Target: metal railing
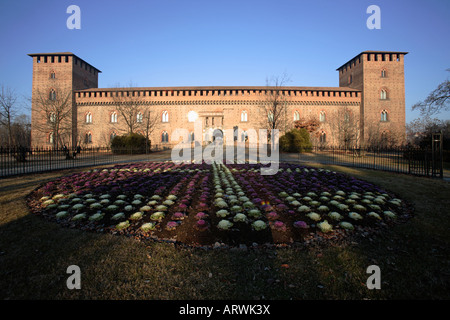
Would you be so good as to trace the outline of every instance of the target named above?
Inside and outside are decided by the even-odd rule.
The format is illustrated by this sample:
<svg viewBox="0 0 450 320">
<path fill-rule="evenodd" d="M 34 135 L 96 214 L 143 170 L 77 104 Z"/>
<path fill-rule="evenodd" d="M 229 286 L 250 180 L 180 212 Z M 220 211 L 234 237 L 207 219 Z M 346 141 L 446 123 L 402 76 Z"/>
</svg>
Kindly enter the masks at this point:
<svg viewBox="0 0 450 320">
<path fill-rule="evenodd" d="M 298 161 L 309 162 L 315 162 L 325 164 L 333 164 L 346 166 L 379 170 L 416 175 L 443 178 L 443 160 L 442 153 L 438 155 L 434 154 L 431 149 L 424 149 L 403 146 L 386 148 L 379 147 L 363 148 L 325 147 L 314 146 L 311 152 L 292 154 L 283 154 L 282 157 Z"/>
<path fill-rule="evenodd" d="M 117 163 L 158 160 L 170 160 L 171 153 L 159 151 L 171 150 L 174 145 L 168 144 L 152 145 L 151 150 L 126 149 L 113 151 L 110 147 L 92 147 L 79 149 L 73 148 L 61 148 L 57 149 L 49 148 L 0 147 L 0 178 L 16 175 L 82 167 L 104 165 Z M 379 148 L 358 148 L 324 147 L 314 146 L 311 152 L 299 153 L 280 153 L 280 160 L 287 161 L 312 162 L 326 164 L 332 164 L 355 167 L 432 177 L 443 178 L 443 162 L 442 153 L 436 154 L 432 150 L 407 147 Z"/>
<path fill-rule="evenodd" d="M 159 151 L 171 150 L 172 145 L 166 144 L 152 146 L 151 150 L 127 148 L 113 152 L 110 147 L 87 147 L 79 149 L 73 148 L 60 148 L 56 149 L 48 147 L 35 147 L 31 148 L 19 147 L 0 147 L 0 177 L 3 177 L 33 173 L 82 167 L 102 165 L 125 162 L 147 161 L 156 159 L 165 160 L 171 160 L 160 157 L 162 156 L 166 157 L 165 153 L 161 156 Z"/>
</svg>

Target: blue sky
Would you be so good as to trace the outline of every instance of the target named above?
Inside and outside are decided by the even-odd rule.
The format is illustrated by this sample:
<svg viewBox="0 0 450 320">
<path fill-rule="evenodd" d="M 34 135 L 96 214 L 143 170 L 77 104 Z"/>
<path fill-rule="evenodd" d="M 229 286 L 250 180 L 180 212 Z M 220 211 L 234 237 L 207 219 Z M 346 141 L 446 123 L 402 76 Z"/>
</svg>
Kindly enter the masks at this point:
<svg viewBox="0 0 450 320">
<path fill-rule="evenodd" d="M 292 86 L 338 86 L 338 74 L 335 69 L 364 50 L 404 51 L 409 52 L 405 59 L 406 111 L 407 122 L 419 117 L 418 112 L 411 112 L 411 106 L 425 97 L 450 75 L 446 70 L 450 67 L 450 0 L 415 1 L 343 0 L 258 0 L 221 0 L 108 1 L 60 0 L 22 1 L 0 0 L 0 34 L 2 41 L 0 53 L 0 83 L 14 89 L 19 95 L 30 96 L 32 80 L 32 59 L 26 54 L 42 52 L 72 52 L 102 71 L 99 77 L 99 87 L 133 84 L 137 86 L 214 86 L 265 85 L 267 77 L 288 73 Z M 81 30 L 70 30 L 66 27 L 67 7 L 73 4 L 81 8 Z M 367 7 L 373 4 L 381 8 L 381 30 L 370 30 L 366 27 Z M 450 119 L 450 111 L 436 116 L 442 119 Z"/>
</svg>

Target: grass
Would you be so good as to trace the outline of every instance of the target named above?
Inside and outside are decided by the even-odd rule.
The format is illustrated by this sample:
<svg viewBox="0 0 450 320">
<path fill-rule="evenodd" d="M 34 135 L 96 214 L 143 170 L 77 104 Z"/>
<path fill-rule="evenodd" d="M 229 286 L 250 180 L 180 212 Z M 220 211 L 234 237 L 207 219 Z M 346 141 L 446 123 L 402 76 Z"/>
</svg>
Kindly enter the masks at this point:
<svg viewBox="0 0 450 320">
<path fill-rule="evenodd" d="M 294 248 L 274 248 L 239 250 L 207 250 L 179 248 L 171 244 L 138 242 L 134 239 L 110 235 L 90 233 L 75 229 L 62 228 L 31 214 L 25 204 L 25 196 L 41 183 L 82 169 L 31 175 L 0 180 L 0 299 L 209 299 L 397 299 L 450 299 L 450 182 L 377 171 L 320 165 L 334 170 L 344 172 L 377 184 L 396 193 L 415 206 L 415 216 L 409 222 L 396 226 L 380 236 L 368 236 L 345 246 Z M 381 268 L 381 290 L 370 290 L 366 287 L 367 267 L 374 264 Z M 78 265 L 81 270 L 81 290 L 69 290 L 65 284 L 69 275 L 65 272 L 69 265 Z"/>
</svg>

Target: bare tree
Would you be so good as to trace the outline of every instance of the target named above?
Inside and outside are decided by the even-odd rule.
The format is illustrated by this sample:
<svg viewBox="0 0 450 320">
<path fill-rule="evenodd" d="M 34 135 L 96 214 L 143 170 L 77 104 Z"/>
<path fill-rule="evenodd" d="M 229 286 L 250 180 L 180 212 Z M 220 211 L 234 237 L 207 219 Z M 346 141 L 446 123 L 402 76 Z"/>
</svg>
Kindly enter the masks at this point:
<svg viewBox="0 0 450 320">
<path fill-rule="evenodd" d="M 404 142 L 401 137 L 405 134 L 395 127 L 387 127 L 387 128 L 383 126 L 379 123 L 372 123 L 366 128 L 365 133 L 367 135 L 366 144 L 369 147 L 373 147 L 377 148 L 379 147 L 384 148 L 388 148 L 400 145 Z"/>
<path fill-rule="evenodd" d="M 137 131 L 141 125 L 143 118 L 142 107 L 142 103 L 138 91 L 133 90 L 133 87 L 122 87 L 118 86 L 112 97 L 114 103 L 120 115 L 124 120 L 126 125 L 126 129 L 125 129 L 127 133 L 133 133 Z"/>
<path fill-rule="evenodd" d="M 276 129 L 280 130 L 287 131 L 287 112 L 288 96 L 286 91 L 284 88 L 289 81 L 290 83 L 290 79 L 285 73 L 281 76 L 276 76 L 266 80 L 266 87 L 264 96 L 259 105 L 259 108 L 262 114 L 261 125 L 268 130 L 268 137 L 271 137 L 272 130 Z"/>
<path fill-rule="evenodd" d="M 331 117 L 328 117 L 328 121 L 333 135 L 335 143 L 346 148 L 355 147 L 359 146 L 360 142 L 360 120 L 357 114 L 353 112 L 347 107 L 343 107 L 336 110 Z"/>
<path fill-rule="evenodd" d="M 53 86 L 53 87 L 46 90 L 37 90 L 33 95 L 32 99 L 35 109 L 40 115 L 33 124 L 33 128 L 44 134 L 52 134 L 51 142 L 53 143 L 53 147 L 56 148 L 65 143 L 69 143 L 72 135 L 72 91 L 67 88 L 61 88 Z"/>
<path fill-rule="evenodd" d="M 431 118 L 427 116 L 419 118 L 412 121 L 406 125 L 407 142 L 412 145 L 423 147 L 431 147 L 432 135 L 434 133 L 440 132 L 443 134 L 444 142 L 443 144 L 444 148 L 448 148 L 450 139 L 450 120 L 443 120 L 435 118 Z"/>
<path fill-rule="evenodd" d="M 157 112 L 153 112 L 149 109 L 148 109 L 143 112 L 142 122 L 141 125 L 141 129 L 144 133 L 146 137 L 146 141 L 150 141 L 151 144 L 150 138 L 153 132 L 157 126 L 160 120 L 159 115 Z M 151 146 L 146 146 L 147 150 Z"/>
<path fill-rule="evenodd" d="M 299 129 L 303 128 L 307 130 L 310 134 L 316 133 L 319 127 L 320 127 L 320 123 L 317 117 L 311 116 L 308 118 L 302 118 L 299 120 L 294 121 L 294 128 Z"/>
<path fill-rule="evenodd" d="M 450 103 L 449 105 L 450 97 L 450 82 L 448 79 L 443 82 L 439 84 L 437 88 L 429 94 L 425 100 L 417 103 L 412 106 L 412 110 L 419 110 L 422 116 L 430 116 L 438 113 L 442 111 L 446 111 L 450 109 Z M 446 70 L 450 72 L 450 68 Z"/>
<path fill-rule="evenodd" d="M 31 122 L 30 115 L 22 114 L 15 117 L 12 126 L 11 131 L 15 145 L 21 147 L 31 147 Z"/>
<path fill-rule="evenodd" d="M 14 118 L 16 114 L 16 107 L 17 97 L 13 90 L 9 88 L 2 85 L 0 93 L 0 125 L 5 127 L 7 134 L 8 146 L 11 146 L 15 144 L 14 138 L 12 132 L 12 127 Z"/>
</svg>

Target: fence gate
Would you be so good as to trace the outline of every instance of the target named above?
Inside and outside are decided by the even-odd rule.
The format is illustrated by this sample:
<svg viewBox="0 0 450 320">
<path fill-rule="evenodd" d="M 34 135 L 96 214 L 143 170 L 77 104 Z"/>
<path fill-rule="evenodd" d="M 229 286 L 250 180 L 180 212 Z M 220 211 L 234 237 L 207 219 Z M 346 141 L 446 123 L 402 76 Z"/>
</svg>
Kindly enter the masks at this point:
<svg viewBox="0 0 450 320">
<path fill-rule="evenodd" d="M 438 177 L 443 178 L 443 150 L 442 137 L 442 133 L 433 133 L 432 136 L 432 150 L 431 169 L 431 173 L 432 177 Z"/>
</svg>

